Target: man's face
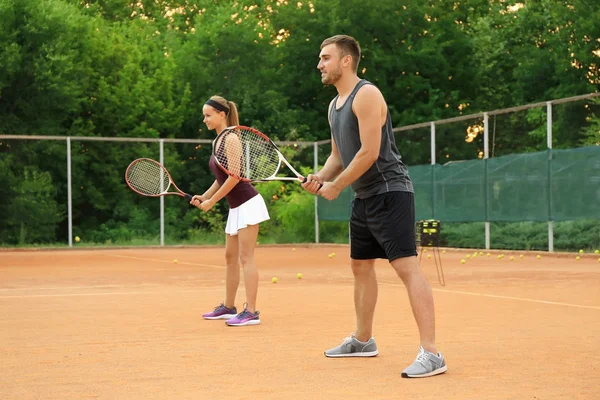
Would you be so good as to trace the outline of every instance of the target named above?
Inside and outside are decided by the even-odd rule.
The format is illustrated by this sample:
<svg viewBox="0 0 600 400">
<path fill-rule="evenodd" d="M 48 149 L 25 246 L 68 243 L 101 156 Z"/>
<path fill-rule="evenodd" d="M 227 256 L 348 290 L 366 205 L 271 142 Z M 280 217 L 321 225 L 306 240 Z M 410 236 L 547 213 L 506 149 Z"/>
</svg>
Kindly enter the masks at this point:
<svg viewBox="0 0 600 400">
<path fill-rule="evenodd" d="M 320 60 L 317 67 L 321 74 L 322 83 L 326 85 L 333 85 L 341 78 L 343 73 L 342 68 L 342 62 L 343 58 L 340 50 L 336 44 L 329 44 L 322 49 L 319 55 Z"/>
</svg>

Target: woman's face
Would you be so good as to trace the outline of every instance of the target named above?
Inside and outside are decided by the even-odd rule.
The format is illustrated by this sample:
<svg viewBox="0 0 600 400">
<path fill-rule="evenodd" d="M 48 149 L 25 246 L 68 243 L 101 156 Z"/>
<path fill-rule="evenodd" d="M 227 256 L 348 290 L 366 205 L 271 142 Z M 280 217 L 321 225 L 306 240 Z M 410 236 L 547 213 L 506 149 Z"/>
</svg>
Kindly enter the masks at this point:
<svg viewBox="0 0 600 400">
<path fill-rule="evenodd" d="M 219 125 L 221 125 L 226 117 L 225 113 L 217 110 L 209 105 L 203 105 L 203 113 L 204 117 L 203 121 L 209 130 L 213 130 L 217 129 Z"/>
</svg>

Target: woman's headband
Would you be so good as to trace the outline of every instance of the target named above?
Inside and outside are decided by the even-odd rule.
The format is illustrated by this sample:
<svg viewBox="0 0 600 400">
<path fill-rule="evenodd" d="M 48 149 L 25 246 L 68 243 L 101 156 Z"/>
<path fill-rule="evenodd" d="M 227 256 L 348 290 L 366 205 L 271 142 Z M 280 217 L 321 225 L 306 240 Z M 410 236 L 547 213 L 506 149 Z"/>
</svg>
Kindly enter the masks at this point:
<svg viewBox="0 0 600 400">
<path fill-rule="evenodd" d="M 205 104 L 211 106 L 216 109 L 226 113 L 227 115 L 230 109 L 227 107 L 218 102 L 211 99 L 208 99 Z"/>
</svg>

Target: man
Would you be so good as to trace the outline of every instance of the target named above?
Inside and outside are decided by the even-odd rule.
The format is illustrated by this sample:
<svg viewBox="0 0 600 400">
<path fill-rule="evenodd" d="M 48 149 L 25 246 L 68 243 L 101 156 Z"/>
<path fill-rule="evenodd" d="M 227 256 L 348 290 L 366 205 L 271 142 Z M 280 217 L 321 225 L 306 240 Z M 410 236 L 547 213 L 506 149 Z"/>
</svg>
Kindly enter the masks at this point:
<svg viewBox="0 0 600 400">
<path fill-rule="evenodd" d="M 419 329 L 421 346 L 414 362 L 402 372 L 402 377 L 425 377 L 444 373 L 447 369 L 443 355 L 436 350 L 434 308 L 431 287 L 422 273 L 416 256 L 414 199 L 413 186 L 394 141 L 390 115 L 382 93 L 371 83 L 358 77 L 357 70 L 361 54 L 358 42 L 350 36 L 336 35 L 322 42 L 318 66 L 323 84 L 336 86 L 338 94 L 330 103 L 328 112 L 332 135 L 332 151 L 322 169 L 315 175 L 309 175 L 303 186 L 309 192 L 320 195 L 328 200 L 334 200 L 345 187 L 351 185 L 355 193 L 350 222 L 350 237 L 351 267 L 354 277 L 354 298 L 357 324 L 355 332 L 337 347 L 325 351 L 326 357 L 369 357 L 378 355 L 377 345 L 372 335 L 373 318 L 378 294 L 378 287 L 374 267 L 376 258 L 386 258 L 406 286 L 413 313 Z"/>
</svg>

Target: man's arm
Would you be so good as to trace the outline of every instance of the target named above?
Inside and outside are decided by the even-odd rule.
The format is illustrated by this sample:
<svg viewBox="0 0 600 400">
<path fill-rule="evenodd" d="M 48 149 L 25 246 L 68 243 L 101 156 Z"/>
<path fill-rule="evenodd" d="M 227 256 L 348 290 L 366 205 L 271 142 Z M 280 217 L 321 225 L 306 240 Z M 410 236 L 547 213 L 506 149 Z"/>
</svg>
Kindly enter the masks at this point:
<svg viewBox="0 0 600 400">
<path fill-rule="evenodd" d="M 334 139 L 332 135 L 331 140 L 332 150 L 323 167 L 317 174 L 309 174 L 307 177 L 307 182 L 302 185 L 306 190 L 314 194 L 318 192 L 321 187 L 323 182 L 331 180 L 340 174 L 343 170 L 343 165 Z M 332 100 L 329 105 L 328 112 L 328 119 L 331 125 L 330 117 L 331 109 L 334 105 L 334 100 Z"/>
<path fill-rule="evenodd" d="M 332 148 L 331 153 L 327 159 L 323 167 L 316 175 L 321 181 L 319 182 L 330 181 L 337 177 L 343 170 L 343 165 L 336 144 L 332 135 L 331 142 Z"/>
<path fill-rule="evenodd" d="M 369 169 L 377 159 L 380 153 L 381 141 L 382 113 L 382 107 L 386 104 L 383 96 L 377 88 L 371 85 L 366 85 L 359 90 L 355 98 L 353 104 L 353 109 L 358 121 L 361 147 L 351 162 L 333 182 L 324 184 L 319 193 L 324 197 L 330 200 L 335 199 L 343 189 L 353 183 Z"/>
</svg>

